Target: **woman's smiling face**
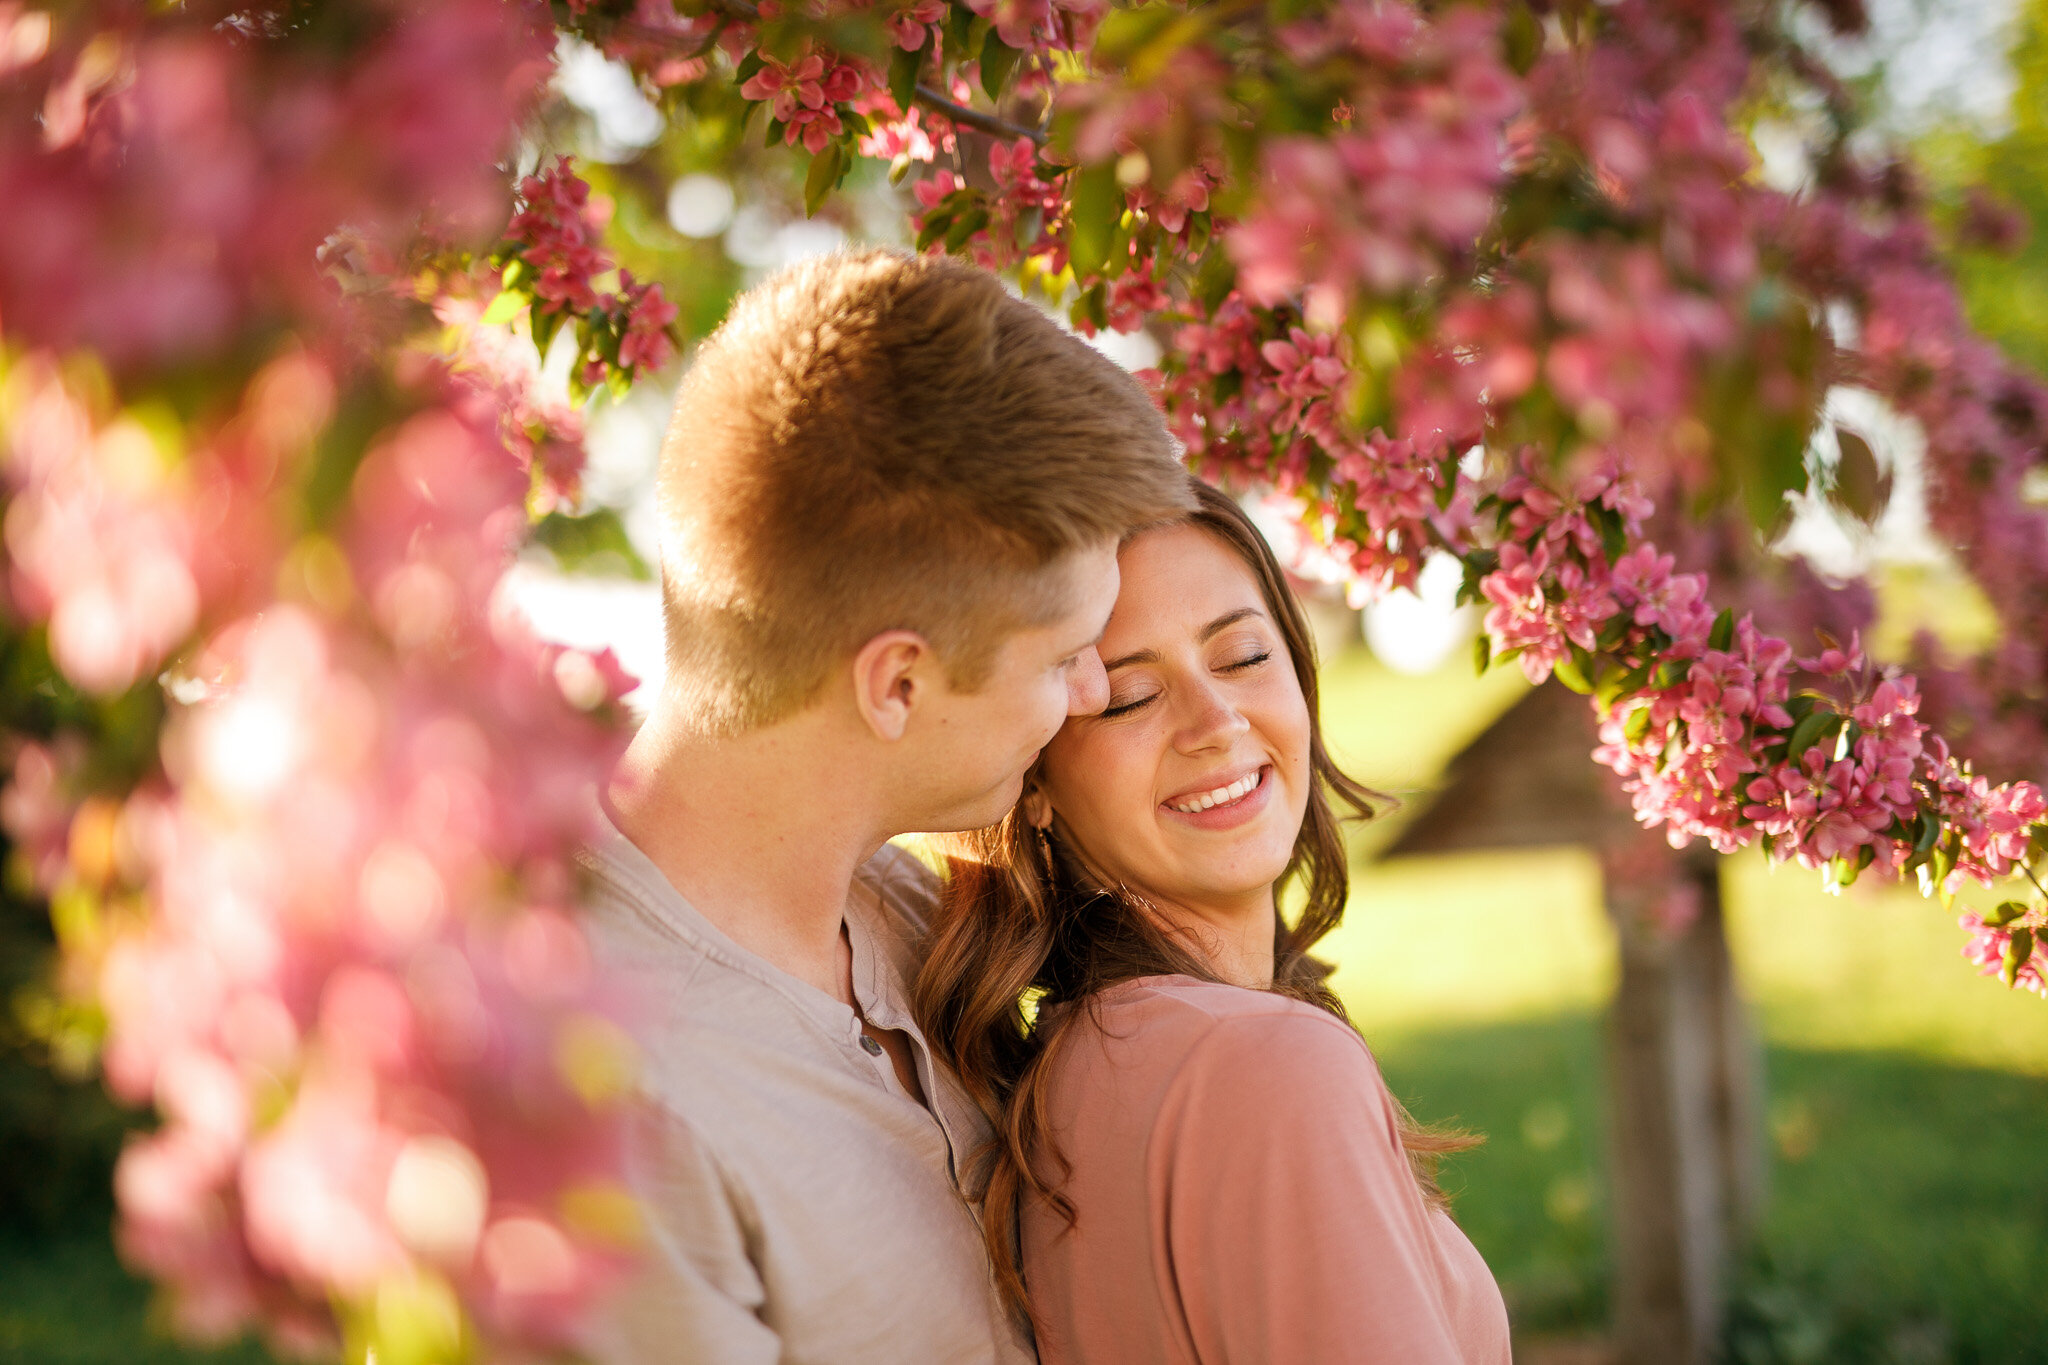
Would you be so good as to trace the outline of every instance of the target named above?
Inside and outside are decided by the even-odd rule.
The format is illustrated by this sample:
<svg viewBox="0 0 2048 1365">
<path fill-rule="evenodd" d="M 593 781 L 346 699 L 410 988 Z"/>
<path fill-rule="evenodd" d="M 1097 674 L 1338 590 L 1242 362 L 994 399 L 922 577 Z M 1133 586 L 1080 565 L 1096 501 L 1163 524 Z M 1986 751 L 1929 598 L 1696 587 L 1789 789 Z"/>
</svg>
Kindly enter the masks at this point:
<svg viewBox="0 0 2048 1365">
<path fill-rule="evenodd" d="M 1102 715 L 1072 718 L 1044 751 L 1041 780 L 1062 834 L 1097 872 L 1166 905 L 1225 915 L 1271 904 L 1272 888 L 1292 857 L 1310 792 L 1310 717 L 1294 667 L 1253 572 L 1230 546 L 1198 525 L 1180 524 L 1138 534 L 1120 552 L 1121 590 L 1099 649 L 1108 671 L 1111 699 Z"/>
</svg>

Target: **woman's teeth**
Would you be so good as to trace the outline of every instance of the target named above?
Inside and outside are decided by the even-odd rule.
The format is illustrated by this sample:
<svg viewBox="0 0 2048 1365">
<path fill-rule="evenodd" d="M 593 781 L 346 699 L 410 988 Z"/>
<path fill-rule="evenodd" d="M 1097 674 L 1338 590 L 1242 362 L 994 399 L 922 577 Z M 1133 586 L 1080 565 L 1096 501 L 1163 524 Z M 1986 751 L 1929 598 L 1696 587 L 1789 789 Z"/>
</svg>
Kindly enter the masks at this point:
<svg viewBox="0 0 2048 1365">
<path fill-rule="evenodd" d="M 1258 785 L 1263 769 L 1253 772 L 1225 787 L 1218 788 L 1178 803 L 1169 803 L 1169 808 L 1184 813 L 1195 813 L 1240 799 Z"/>
</svg>

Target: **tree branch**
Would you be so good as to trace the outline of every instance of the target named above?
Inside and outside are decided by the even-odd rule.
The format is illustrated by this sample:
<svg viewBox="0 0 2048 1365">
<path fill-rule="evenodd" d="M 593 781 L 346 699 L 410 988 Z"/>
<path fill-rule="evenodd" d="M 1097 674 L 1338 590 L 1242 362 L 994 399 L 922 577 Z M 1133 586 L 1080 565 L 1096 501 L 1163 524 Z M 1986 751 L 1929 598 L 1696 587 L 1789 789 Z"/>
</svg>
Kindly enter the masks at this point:
<svg viewBox="0 0 2048 1365">
<path fill-rule="evenodd" d="M 957 124 L 975 129 L 994 136 L 1012 139 L 1024 138 L 1041 147 L 1046 139 L 1045 131 L 1015 123 L 991 113 L 985 113 L 955 102 L 922 83 L 914 88 L 913 102 L 945 117 Z"/>
</svg>

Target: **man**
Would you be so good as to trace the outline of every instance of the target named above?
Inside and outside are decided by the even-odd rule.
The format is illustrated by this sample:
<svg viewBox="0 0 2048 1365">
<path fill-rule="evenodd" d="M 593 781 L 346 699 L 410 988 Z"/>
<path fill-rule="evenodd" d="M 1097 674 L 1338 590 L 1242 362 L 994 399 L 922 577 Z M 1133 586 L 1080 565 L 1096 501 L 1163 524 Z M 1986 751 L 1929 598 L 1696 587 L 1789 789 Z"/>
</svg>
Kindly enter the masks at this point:
<svg viewBox="0 0 2048 1365">
<path fill-rule="evenodd" d="M 953 261 L 872 250 L 797 265 L 746 295 L 698 354 L 679 395 L 660 470 L 666 683 L 607 791 L 614 832 L 588 856 L 595 946 L 650 1003 L 633 1171 L 651 1222 L 648 1262 L 609 1320 L 598 1354 L 619 1361 L 887 1365 L 1029 1361 L 1031 1351 L 995 1296 L 977 1228 L 956 1187 L 988 1131 L 978 1112 L 928 1054 L 905 1003 L 935 885 L 921 865 L 884 841 L 906 831 L 967 829 L 996 821 L 1018 797 L 1023 773 L 1068 715 L 1101 709 L 1108 688 L 1095 647 L 1116 596 L 1115 546 L 1126 532 L 1193 506 L 1161 420 L 1131 378 L 980 272 Z"/>
</svg>

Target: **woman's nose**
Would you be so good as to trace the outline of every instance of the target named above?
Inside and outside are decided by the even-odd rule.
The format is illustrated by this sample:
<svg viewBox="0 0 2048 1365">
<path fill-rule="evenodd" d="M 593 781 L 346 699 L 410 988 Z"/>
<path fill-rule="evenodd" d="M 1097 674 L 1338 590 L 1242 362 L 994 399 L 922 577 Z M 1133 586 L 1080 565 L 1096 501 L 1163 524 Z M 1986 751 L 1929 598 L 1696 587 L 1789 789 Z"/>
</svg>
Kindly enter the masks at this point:
<svg viewBox="0 0 2048 1365">
<path fill-rule="evenodd" d="M 1250 729 L 1249 721 L 1223 692 L 1211 685 L 1204 684 L 1185 694 L 1186 712 L 1176 736 L 1176 748 L 1191 753 L 1211 749 L 1228 749 Z"/>
</svg>

